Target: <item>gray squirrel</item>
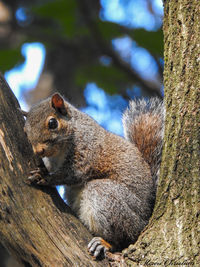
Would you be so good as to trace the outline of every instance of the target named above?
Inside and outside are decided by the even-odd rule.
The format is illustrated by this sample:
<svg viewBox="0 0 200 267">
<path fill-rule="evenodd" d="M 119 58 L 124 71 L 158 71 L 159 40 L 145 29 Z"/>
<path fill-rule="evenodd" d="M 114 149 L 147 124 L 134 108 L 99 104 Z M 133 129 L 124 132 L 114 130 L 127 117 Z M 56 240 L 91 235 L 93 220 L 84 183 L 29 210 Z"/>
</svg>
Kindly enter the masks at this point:
<svg viewBox="0 0 200 267">
<path fill-rule="evenodd" d="M 157 180 L 161 156 L 164 122 L 164 109 L 162 101 L 157 98 L 147 100 L 131 101 L 129 107 L 123 115 L 123 122 L 125 139 L 107 131 L 99 125 L 90 117 L 77 109 L 69 103 L 59 94 L 55 94 L 32 107 L 26 115 L 25 130 L 35 153 L 42 157 L 48 172 L 40 168 L 31 171 L 28 180 L 30 184 L 47 185 L 66 185 L 66 191 L 67 203 L 83 223 L 95 237 L 91 241 L 88 246 L 89 251 L 95 259 L 109 251 L 120 250 L 135 242 L 141 232 L 147 224 L 151 215 L 154 206 Z"/>
</svg>

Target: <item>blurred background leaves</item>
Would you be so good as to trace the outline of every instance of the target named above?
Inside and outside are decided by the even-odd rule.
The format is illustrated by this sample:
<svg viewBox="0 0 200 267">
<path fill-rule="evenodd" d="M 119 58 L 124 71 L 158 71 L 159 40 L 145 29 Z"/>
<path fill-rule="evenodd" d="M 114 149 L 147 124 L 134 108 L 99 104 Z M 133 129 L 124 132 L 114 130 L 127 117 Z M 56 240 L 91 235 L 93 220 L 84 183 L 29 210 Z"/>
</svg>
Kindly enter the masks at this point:
<svg viewBox="0 0 200 267">
<path fill-rule="evenodd" d="M 0 1 L 0 71 L 5 72 L 23 63 L 24 57 L 20 54 L 23 43 L 42 43 L 45 48 L 45 62 L 38 86 L 34 88 L 21 88 L 20 94 L 30 105 L 40 98 L 50 94 L 54 90 L 58 90 L 72 102 L 79 107 L 85 106 L 85 100 L 83 92 L 88 83 L 94 83 L 110 94 L 122 94 L 126 100 L 130 97 L 127 93 L 127 89 L 132 89 L 136 86 L 140 88 L 142 95 L 155 95 L 162 96 L 162 71 L 163 67 L 162 60 L 163 48 L 162 27 L 162 2 L 158 0 L 113 0 L 109 1 L 103 0 L 45 0 L 41 1 L 33 0 L 26 1 L 20 0 Z M 43 90 L 41 86 L 46 86 L 42 75 L 51 79 L 51 83 L 47 82 L 50 87 Z"/>
</svg>

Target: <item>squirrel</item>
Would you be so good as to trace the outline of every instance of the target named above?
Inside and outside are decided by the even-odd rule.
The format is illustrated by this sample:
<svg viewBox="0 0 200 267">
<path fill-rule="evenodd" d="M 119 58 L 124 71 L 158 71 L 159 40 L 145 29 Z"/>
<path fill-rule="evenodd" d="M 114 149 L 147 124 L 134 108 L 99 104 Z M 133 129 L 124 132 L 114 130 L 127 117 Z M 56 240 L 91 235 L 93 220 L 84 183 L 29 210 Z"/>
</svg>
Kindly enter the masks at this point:
<svg viewBox="0 0 200 267">
<path fill-rule="evenodd" d="M 31 108 L 29 112 L 23 114 L 26 118 L 24 129 L 35 153 L 42 158 L 48 172 L 41 168 L 31 171 L 28 180 L 30 184 L 45 185 L 66 185 L 66 191 L 67 203 L 86 227 L 95 236 L 88 245 L 88 249 L 94 258 L 106 255 L 107 251 L 121 250 L 137 240 L 140 233 L 148 223 L 154 206 L 157 180 L 161 156 L 164 122 L 164 109 L 162 101 L 157 98 L 147 100 L 131 101 L 129 106 L 123 115 L 123 122 L 125 139 L 122 137 L 109 132 L 99 125 L 91 117 L 77 109 L 63 98 L 58 92 L 40 102 Z"/>
</svg>

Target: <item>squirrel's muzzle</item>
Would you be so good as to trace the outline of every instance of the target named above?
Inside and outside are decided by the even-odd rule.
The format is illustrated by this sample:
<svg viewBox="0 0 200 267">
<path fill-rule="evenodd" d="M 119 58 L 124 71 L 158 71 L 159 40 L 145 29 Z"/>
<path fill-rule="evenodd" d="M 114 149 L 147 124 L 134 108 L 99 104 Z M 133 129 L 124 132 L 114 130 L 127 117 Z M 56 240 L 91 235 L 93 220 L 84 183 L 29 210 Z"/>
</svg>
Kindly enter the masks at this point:
<svg viewBox="0 0 200 267">
<path fill-rule="evenodd" d="M 38 145 L 33 145 L 33 149 L 34 153 L 41 157 L 45 155 L 45 153 L 46 149 L 47 149 L 45 144 L 36 144 Z"/>
</svg>

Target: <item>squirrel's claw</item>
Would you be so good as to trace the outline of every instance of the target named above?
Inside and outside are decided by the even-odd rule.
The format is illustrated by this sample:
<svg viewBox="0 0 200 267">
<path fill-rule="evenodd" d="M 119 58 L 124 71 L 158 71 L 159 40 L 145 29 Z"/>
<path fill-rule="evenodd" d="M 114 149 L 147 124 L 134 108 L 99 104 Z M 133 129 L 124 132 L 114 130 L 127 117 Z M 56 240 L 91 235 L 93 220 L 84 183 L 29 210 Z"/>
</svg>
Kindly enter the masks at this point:
<svg viewBox="0 0 200 267">
<path fill-rule="evenodd" d="M 41 175 L 41 171 L 40 168 L 36 168 L 36 169 L 30 171 L 31 176 L 32 175 L 36 174 Z"/>
<path fill-rule="evenodd" d="M 30 184 L 44 185 L 46 182 L 44 178 L 43 179 L 43 175 L 40 168 L 36 168 L 38 169 L 35 169 L 31 171 L 30 170 L 30 175 L 27 180 L 27 183 Z"/>
<path fill-rule="evenodd" d="M 89 252 L 94 258 L 95 259 L 102 257 L 104 258 L 106 254 L 107 251 L 111 250 L 112 246 L 103 239 L 104 238 L 99 237 L 95 237 L 89 242 L 88 246 L 88 250 Z"/>
</svg>

